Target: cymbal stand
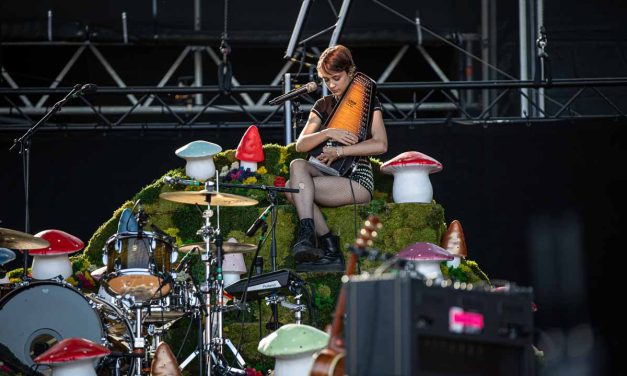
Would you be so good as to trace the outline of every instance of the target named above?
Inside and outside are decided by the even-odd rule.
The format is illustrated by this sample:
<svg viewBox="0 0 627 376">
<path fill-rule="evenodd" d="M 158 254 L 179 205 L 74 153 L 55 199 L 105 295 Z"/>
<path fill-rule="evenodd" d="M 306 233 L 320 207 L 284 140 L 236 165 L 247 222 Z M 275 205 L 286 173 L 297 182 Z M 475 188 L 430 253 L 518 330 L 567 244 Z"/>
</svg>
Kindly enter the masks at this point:
<svg viewBox="0 0 627 376">
<path fill-rule="evenodd" d="M 128 302 L 129 309 L 135 311 L 135 317 L 133 338 L 133 356 L 135 364 L 135 370 L 133 375 L 138 376 L 142 376 L 142 363 L 145 352 L 145 339 L 142 332 L 142 314 L 143 304 L 140 302 L 136 302 L 134 296 L 128 295 L 122 298 Z"/>
<path fill-rule="evenodd" d="M 207 210 L 203 212 L 205 223 L 199 232 L 205 242 L 206 250 L 201 259 L 205 262 L 206 284 L 205 294 L 206 316 L 204 331 L 204 355 L 206 375 L 211 376 L 213 369 L 219 367 L 229 374 L 246 374 L 243 370 L 230 367 L 224 363 L 223 350 L 224 341 L 223 334 L 224 290 L 224 283 L 222 270 L 223 254 L 223 241 L 220 229 L 220 207 L 216 205 L 217 220 L 215 228 L 211 226 L 211 218 L 213 214 L 211 207 L 211 195 L 207 195 Z M 211 272 L 211 238 L 215 245 L 215 281 Z M 243 367 L 245 363 L 241 356 L 233 346 L 228 346 L 233 352 L 239 364 Z M 210 192 L 214 192 L 214 182 L 207 181 L 204 189 Z M 211 306 L 211 291 L 215 291 L 215 298 L 214 307 Z M 219 187 L 216 183 L 215 191 L 219 193 Z M 218 175 L 215 182 L 219 182 Z"/>
</svg>

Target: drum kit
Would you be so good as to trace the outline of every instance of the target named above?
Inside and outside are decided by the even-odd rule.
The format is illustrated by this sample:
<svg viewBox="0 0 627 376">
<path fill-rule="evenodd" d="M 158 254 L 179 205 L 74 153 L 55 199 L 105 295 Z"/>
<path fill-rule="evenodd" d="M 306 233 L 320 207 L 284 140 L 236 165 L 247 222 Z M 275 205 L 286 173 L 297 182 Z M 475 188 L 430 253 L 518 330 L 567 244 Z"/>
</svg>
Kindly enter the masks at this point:
<svg viewBox="0 0 627 376">
<path fill-rule="evenodd" d="M 160 198 L 172 202 L 203 207 L 203 224 L 197 232 L 205 241 L 177 247 L 173 238 L 152 225 L 153 232 L 143 230 L 148 217 L 140 206 L 135 216 L 138 224 L 137 231 L 119 232 L 109 237 L 103 250 L 103 268 L 91 275 L 100 281 L 100 290 L 96 293 L 83 293 L 61 278 L 46 280 L 36 280 L 23 276 L 19 283 L 4 286 L 0 306 L 0 355 L 10 352 L 25 368 L 36 367 L 33 360 L 62 338 L 80 337 L 108 347 L 112 353 L 101 360 L 97 368 L 98 375 L 147 375 L 157 347 L 168 329 L 184 316 L 197 321 L 202 335 L 196 350 L 178 365 L 182 369 L 197 357 L 202 375 L 245 375 L 245 362 L 231 342 L 223 337 L 223 314 L 234 307 L 225 303 L 224 281 L 222 274 L 222 257 L 229 253 L 253 253 L 258 245 L 222 242 L 219 213 L 221 206 L 248 206 L 258 204 L 257 200 L 242 196 L 219 192 L 211 181 L 207 181 L 202 191 L 177 191 L 161 193 Z M 0 228 L 0 247 L 18 250 L 36 249 L 49 246 L 47 241 L 23 232 Z M 191 271 L 190 255 L 198 253 L 204 265 L 205 279 L 198 282 Z M 238 365 L 231 368 L 222 352 L 227 345 Z M 241 310 L 246 305 L 236 305 L 236 309 Z M 177 264 L 179 252 L 183 256 Z"/>
</svg>

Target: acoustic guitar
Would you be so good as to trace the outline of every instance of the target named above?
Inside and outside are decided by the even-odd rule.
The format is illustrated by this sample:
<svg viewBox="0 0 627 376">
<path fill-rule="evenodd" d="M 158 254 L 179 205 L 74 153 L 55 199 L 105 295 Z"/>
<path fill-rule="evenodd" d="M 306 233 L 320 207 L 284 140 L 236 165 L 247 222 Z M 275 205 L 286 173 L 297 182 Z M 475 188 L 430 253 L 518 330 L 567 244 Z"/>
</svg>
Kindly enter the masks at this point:
<svg viewBox="0 0 627 376">
<path fill-rule="evenodd" d="M 342 332 L 346 298 L 346 290 L 344 284 L 341 288 L 332 323 L 330 330 L 330 338 L 329 343 L 326 348 L 316 355 L 310 372 L 310 376 L 344 376 L 345 352 L 346 354 Z M 354 248 L 363 249 L 372 245 L 372 239 L 377 236 L 377 232 L 382 226 L 378 218 L 374 216 L 369 216 L 361 230 L 353 246 Z M 342 279 L 345 283 L 348 277 L 354 273 L 358 256 L 352 251 L 345 275 Z"/>
</svg>

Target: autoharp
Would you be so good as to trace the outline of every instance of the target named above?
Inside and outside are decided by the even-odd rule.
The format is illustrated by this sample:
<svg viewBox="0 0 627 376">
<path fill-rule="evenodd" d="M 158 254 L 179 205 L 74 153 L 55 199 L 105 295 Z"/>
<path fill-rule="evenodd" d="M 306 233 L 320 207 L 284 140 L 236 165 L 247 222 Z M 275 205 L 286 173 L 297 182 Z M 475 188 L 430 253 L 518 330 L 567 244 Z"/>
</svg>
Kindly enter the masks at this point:
<svg viewBox="0 0 627 376">
<path fill-rule="evenodd" d="M 346 90 L 332 111 L 325 123 L 325 128 L 335 128 L 349 131 L 358 137 L 358 142 L 364 141 L 368 137 L 371 128 L 373 108 L 376 90 L 376 82 L 361 72 L 357 72 Z M 344 145 L 336 141 L 330 140 L 320 144 L 310 151 L 308 161 L 313 165 L 328 175 L 339 176 L 344 176 L 351 172 L 360 157 L 356 156 L 349 156 L 336 159 L 328 166 L 317 159 L 325 146 L 335 147 Z"/>
</svg>

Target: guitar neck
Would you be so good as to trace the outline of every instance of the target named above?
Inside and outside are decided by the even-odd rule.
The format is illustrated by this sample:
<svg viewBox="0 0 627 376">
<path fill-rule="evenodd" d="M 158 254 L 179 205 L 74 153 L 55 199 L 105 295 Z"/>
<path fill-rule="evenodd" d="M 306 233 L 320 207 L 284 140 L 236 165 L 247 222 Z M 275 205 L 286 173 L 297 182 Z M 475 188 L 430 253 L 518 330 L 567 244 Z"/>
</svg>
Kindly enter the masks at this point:
<svg viewBox="0 0 627 376">
<path fill-rule="evenodd" d="M 332 324 L 329 344 L 329 348 L 336 351 L 341 351 L 344 347 L 343 340 L 341 335 L 343 328 L 343 317 L 345 313 L 346 297 L 346 288 L 342 284 Z M 349 262 L 346 273 L 347 276 L 354 274 L 357 262 L 357 257 L 355 253 L 351 253 Z"/>
</svg>

